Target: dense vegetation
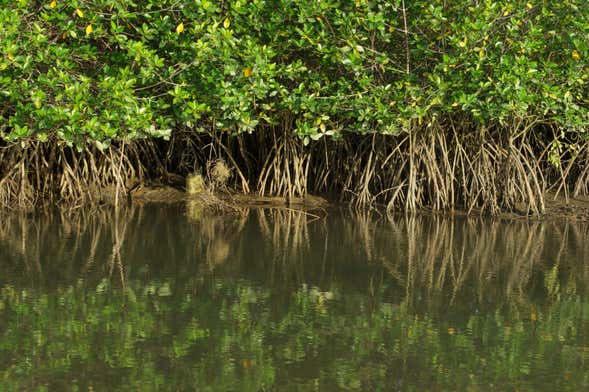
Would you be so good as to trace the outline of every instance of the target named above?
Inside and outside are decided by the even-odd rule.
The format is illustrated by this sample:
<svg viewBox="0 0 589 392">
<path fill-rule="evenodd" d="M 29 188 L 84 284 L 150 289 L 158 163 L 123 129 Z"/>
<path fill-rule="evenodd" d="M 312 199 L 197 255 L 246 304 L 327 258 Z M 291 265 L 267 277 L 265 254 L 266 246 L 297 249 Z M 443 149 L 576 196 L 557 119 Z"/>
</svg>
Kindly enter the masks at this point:
<svg viewBox="0 0 589 392">
<path fill-rule="evenodd" d="M 169 173 L 207 172 L 208 162 L 223 158 L 234 170 L 234 185 L 245 191 L 284 195 L 303 195 L 308 192 L 336 195 L 363 204 L 381 201 L 396 209 L 476 207 L 492 212 L 523 205 L 532 212 L 543 212 L 545 191 L 587 193 L 589 183 L 588 106 L 589 4 L 584 0 L 411 1 L 263 0 L 222 2 L 210 1 L 154 1 L 2 0 L 0 11 L 0 129 L 2 136 L 0 195 L 4 204 L 31 204 L 40 200 L 73 201 L 96 196 L 96 191 L 112 184 L 122 191 L 145 178 L 170 179 Z"/>
</svg>

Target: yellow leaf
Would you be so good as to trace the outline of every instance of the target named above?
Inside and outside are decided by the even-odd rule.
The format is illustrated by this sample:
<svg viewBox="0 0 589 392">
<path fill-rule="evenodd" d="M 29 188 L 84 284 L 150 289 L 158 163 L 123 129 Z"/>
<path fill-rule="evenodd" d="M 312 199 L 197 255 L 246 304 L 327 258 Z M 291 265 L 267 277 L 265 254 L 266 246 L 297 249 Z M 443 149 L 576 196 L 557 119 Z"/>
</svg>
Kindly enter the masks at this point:
<svg viewBox="0 0 589 392">
<path fill-rule="evenodd" d="M 481 49 L 479 52 L 479 56 L 480 58 L 484 57 L 485 53 L 484 49 Z"/>
<path fill-rule="evenodd" d="M 13 54 L 11 53 L 8 54 L 8 58 L 10 61 L 14 61 L 15 58 Z"/>
<path fill-rule="evenodd" d="M 574 50 L 573 50 L 571 54 L 571 55 L 575 60 L 579 60 L 581 57 L 578 51 Z"/>
<path fill-rule="evenodd" d="M 243 70 L 243 73 L 244 77 L 250 77 L 254 74 L 253 73 L 252 69 L 248 67 Z"/>
<path fill-rule="evenodd" d="M 231 22 L 229 18 L 226 18 L 224 21 L 223 25 L 225 29 L 228 29 L 230 26 Z"/>
<path fill-rule="evenodd" d="M 176 31 L 178 35 L 179 34 L 183 32 L 184 31 L 184 27 L 183 23 L 181 23 L 176 27 Z"/>
<path fill-rule="evenodd" d="M 453 327 L 449 327 L 448 330 L 448 334 L 453 335 L 457 332 L 456 331 Z"/>
<path fill-rule="evenodd" d="M 91 24 L 90 24 L 86 26 L 85 31 L 87 36 L 91 34 L 93 29 Z"/>
<path fill-rule="evenodd" d="M 56 6 L 57 5 L 56 0 L 52 0 L 54 1 L 51 1 L 50 6 L 51 9 L 54 9 Z"/>
<path fill-rule="evenodd" d="M 80 9 L 76 9 L 75 13 L 79 16 L 77 17 L 83 18 L 84 16 L 83 10 L 82 12 Z"/>
<path fill-rule="evenodd" d="M 533 5 L 532 4 L 528 2 L 527 4 L 526 2 L 526 5 L 528 9 L 532 9 L 533 7 Z"/>
<path fill-rule="evenodd" d="M 535 312 L 531 312 L 530 317 L 531 321 L 535 321 L 537 320 L 537 316 Z"/>
</svg>

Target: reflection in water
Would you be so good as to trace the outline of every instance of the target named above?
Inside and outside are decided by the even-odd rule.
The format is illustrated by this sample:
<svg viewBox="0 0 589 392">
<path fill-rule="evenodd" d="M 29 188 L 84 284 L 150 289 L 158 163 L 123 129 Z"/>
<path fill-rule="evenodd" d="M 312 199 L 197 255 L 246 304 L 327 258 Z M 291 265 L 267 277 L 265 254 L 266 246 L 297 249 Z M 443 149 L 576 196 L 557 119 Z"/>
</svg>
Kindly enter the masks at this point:
<svg viewBox="0 0 589 392">
<path fill-rule="evenodd" d="M 416 216 L 388 219 L 379 215 L 332 212 L 326 217 L 289 209 L 250 209 L 223 216 L 209 216 L 194 205 L 97 210 L 91 213 L 4 216 L 0 236 L 0 390 L 118 388 L 117 383 L 143 389 L 268 390 L 405 390 L 409 389 L 512 390 L 577 390 L 589 387 L 589 305 L 586 282 L 589 278 L 589 225 L 566 222 L 493 221 L 480 218 Z"/>
</svg>

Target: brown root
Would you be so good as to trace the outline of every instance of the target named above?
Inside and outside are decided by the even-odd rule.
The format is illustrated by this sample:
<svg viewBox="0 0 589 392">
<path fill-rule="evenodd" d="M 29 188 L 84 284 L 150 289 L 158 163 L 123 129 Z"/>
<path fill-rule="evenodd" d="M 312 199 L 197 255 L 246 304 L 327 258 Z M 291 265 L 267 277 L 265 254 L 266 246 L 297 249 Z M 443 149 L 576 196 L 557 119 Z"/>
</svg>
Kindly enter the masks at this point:
<svg viewBox="0 0 589 392">
<path fill-rule="evenodd" d="M 0 202 L 4 207 L 24 209 L 48 203 L 74 207 L 83 203 L 101 201 L 105 189 L 113 189 L 114 202 L 116 206 L 125 199 L 129 187 L 133 182 L 142 180 L 145 176 L 145 172 L 140 155 L 133 144 L 121 143 L 103 152 L 92 146 L 87 146 L 80 151 L 70 147 L 57 145 L 53 143 L 33 141 L 5 146 L 0 152 L 1 167 L 0 190 Z"/>
<path fill-rule="evenodd" d="M 258 190 L 261 195 L 267 194 L 284 196 L 289 198 L 305 196 L 308 193 L 307 180 L 309 176 L 310 162 L 310 155 L 309 151 L 303 148 L 301 140 L 295 137 L 286 131 L 279 135 L 273 128 L 272 132 L 273 144 L 265 159 L 260 171 L 258 183 Z"/>
<path fill-rule="evenodd" d="M 202 133 L 192 130 L 177 130 L 169 142 L 149 139 L 114 143 L 104 152 L 90 144 L 80 150 L 55 143 L 32 141 L 11 144 L 0 149 L 0 204 L 10 208 L 20 208 L 49 203 L 73 206 L 110 197 L 115 205 L 121 204 L 137 184 L 149 180 L 183 189 L 187 176 L 199 174 L 206 179 L 211 190 L 250 192 L 253 183 L 258 194 L 295 200 L 311 193 L 339 199 L 360 208 L 385 205 L 388 211 L 413 211 L 424 209 L 443 212 L 458 209 L 494 215 L 507 211 L 528 215 L 539 215 L 545 212 L 545 198 L 548 191 L 567 197 L 589 193 L 589 142 L 578 138 L 570 141 L 549 126 L 525 119 L 518 120 L 511 124 L 482 124 L 458 117 L 442 120 L 435 118 L 414 122 L 398 135 L 344 133 L 337 139 L 325 138 L 305 145 L 293 130 L 294 121 L 290 119 L 279 125 L 262 125 L 255 133 L 234 135 L 211 128 Z"/>
</svg>

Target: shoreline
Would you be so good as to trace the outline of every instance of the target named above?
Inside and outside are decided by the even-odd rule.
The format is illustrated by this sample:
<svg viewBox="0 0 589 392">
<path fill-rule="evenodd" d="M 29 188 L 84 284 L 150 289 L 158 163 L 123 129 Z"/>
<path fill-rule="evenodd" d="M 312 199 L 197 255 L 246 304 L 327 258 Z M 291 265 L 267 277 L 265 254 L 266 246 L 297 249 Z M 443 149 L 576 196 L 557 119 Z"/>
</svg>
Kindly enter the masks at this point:
<svg viewBox="0 0 589 392">
<path fill-rule="evenodd" d="M 217 191 L 206 190 L 194 195 L 176 188 L 164 185 L 142 186 L 131 192 L 129 196 L 131 204 L 164 204 L 188 202 L 200 202 L 203 208 L 210 208 L 219 212 L 224 212 L 246 208 L 271 208 L 301 210 L 309 212 L 341 207 L 362 210 L 376 210 L 386 216 L 386 205 L 379 206 L 354 208 L 351 204 L 329 201 L 322 197 L 314 195 L 293 198 L 274 196 L 263 196 L 252 194 L 247 194 L 225 190 L 221 192 Z M 492 219 L 509 220 L 524 220 L 539 221 L 562 220 L 582 222 L 589 222 L 589 196 L 567 197 L 549 193 L 544 196 L 545 210 L 543 214 L 527 214 L 521 209 L 512 212 L 504 211 L 496 215 L 492 215 L 482 209 L 473 209 L 469 212 L 467 208 L 458 208 L 451 210 L 437 210 L 423 208 L 413 212 L 398 210 L 392 211 L 390 215 L 423 214 L 447 217 L 457 216 L 478 217 L 487 217 Z M 112 196 L 101 199 L 104 204 L 112 204 Z"/>
</svg>

